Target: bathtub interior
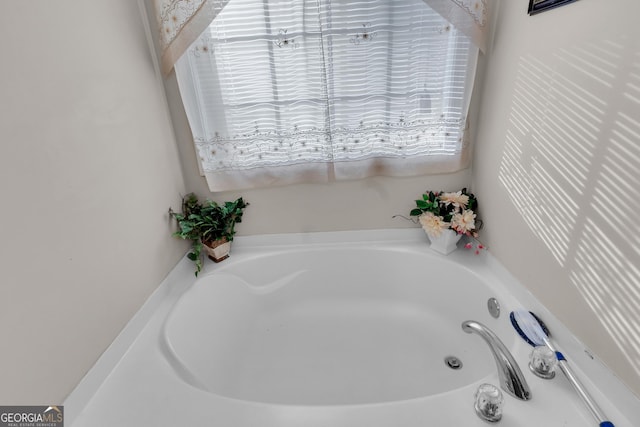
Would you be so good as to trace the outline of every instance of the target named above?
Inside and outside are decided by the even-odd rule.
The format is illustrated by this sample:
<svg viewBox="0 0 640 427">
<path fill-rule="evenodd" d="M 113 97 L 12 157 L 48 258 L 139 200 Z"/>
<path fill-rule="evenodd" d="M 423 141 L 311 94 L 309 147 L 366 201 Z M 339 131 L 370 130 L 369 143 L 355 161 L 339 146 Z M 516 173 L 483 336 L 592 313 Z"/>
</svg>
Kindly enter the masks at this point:
<svg viewBox="0 0 640 427">
<path fill-rule="evenodd" d="M 407 250 L 359 246 L 325 249 L 291 250 L 245 257 L 239 262 L 229 262 L 195 282 L 191 289 L 182 296 L 169 315 L 163 329 L 163 344 L 166 356 L 181 378 L 194 386 L 220 396 L 246 401 L 286 405 L 353 405 L 401 401 L 441 394 L 471 384 L 495 373 L 495 364 L 487 346 L 479 337 L 464 333 L 460 325 L 465 320 L 477 320 L 492 328 L 510 346 L 517 339 L 503 314 L 499 320 L 489 316 L 486 300 L 496 296 L 490 285 L 475 273 L 439 255 Z M 462 360 L 463 367 L 455 371 L 443 362 L 448 355 Z"/>
</svg>

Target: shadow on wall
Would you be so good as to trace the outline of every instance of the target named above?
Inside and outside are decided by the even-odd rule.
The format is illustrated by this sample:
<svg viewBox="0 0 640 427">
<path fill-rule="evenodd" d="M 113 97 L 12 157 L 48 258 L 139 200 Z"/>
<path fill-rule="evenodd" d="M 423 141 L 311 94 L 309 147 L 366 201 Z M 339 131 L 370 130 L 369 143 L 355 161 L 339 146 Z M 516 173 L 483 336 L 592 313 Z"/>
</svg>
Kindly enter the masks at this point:
<svg viewBox="0 0 640 427">
<path fill-rule="evenodd" d="M 570 281 L 581 294 L 635 370 L 640 376 L 640 286 L 640 222 L 637 218 L 640 207 L 640 115 L 640 49 L 636 40 L 622 39 L 599 41 L 573 48 L 559 48 L 549 53 L 550 60 L 527 56 L 520 59 L 505 149 L 498 177 L 506 189 L 512 202 L 530 229 L 544 244 L 560 266 L 566 269 Z"/>
</svg>

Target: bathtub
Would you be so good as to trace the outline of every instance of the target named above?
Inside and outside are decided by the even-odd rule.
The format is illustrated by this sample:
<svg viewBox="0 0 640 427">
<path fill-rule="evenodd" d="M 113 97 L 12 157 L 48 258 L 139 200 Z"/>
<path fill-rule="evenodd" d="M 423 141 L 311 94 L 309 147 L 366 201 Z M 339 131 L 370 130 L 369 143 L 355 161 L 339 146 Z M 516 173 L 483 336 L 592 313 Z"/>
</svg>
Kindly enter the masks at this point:
<svg viewBox="0 0 640 427">
<path fill-rule="evenodd" d="M 530 349 L 514 332 L 508 320 L 509 311 L 524 305 L 544 316 L 560 340 L 566 332 L 486 251 L 478 255 L 462 248 L 447 257 L 430 251 L 421 230 L 382 230 L 367 232 L 320 233 L 235 239 L 232 256 L 221 264 L 208 263 L 198 279 L 193 281 L 192 265 L 183 261 L 151 308 L 146 308 L 135 332 L 125 331 L 130 340 L 111 361 L 112 367 L 99 369 L 104 376 L 92 379 L 93 389 L 81 383 L 84 399 L 74 395 L 64 408 L 73 415 L 73 426 L 156 426 L 199 425 L 233 427 L 346 426 L 352 427 L 399 426 L 487 426 L 474 414 L 473 393 L 482 382 L 498 385 L 497 367 L 487 345 L 480 337 L 462 332 L 461 323 L 466 320 L 478 320 L 496 333 L 516 358 L 532 391 L 533 399 L 525 403 L 505 394 L 503 426 L 576 426 L 595 425 L 563 377 L 550 381 L 537 378 L 526 369 Z M 590 357 L 576 360 L 578 369 L 586 368 L 584 380 L 617 427 L 628 425 L 624 409 L 638 402 L 626 395 L 612 401 L 610 393 L 624 394 L 624 389 L 602 365 Z M 488 301 L 494 297 L 500 304 L 501 314 L 496 317 L 488 310 Z M 584 349 L 567 335 L 571 351 L 584 355 Z"/>
<path fill-rule="evenodd" d="M 349 247 L 290 250 L 261 256 L 224 266 L 199 280 L 178 302 L 169 316 L 164 329 L 164 347 L 175 368 L 189 384 L 220 396 L 247 401 L 287 405 L 351 405 L 401 401 L 444 393 L 478 381 L 496 369 L 486 344 L 463 333 L 460 326 L 464 320 L 478 319 L 504 330 L 506 323 L 492 321 L 486 309 L 487 302 L 494 294 L 481 278 L 447 259 L 392 247 L 364 247 L 356 245 Z M 462 369 L 454 370 L 444 363 L 450 355 L 463 362 Z"/>
</svg>

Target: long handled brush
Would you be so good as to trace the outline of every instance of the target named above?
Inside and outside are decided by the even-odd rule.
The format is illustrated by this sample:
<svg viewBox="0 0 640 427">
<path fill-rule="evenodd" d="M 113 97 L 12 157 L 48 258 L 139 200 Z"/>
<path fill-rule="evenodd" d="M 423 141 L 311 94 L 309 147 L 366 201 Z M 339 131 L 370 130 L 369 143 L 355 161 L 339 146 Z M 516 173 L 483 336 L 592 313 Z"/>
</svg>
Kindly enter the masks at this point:
<svg viewBox="0 0 640 427">
<path fill-rule="evenodd" d="M 533 313 L 523 310 L 519 310 L 510 313 L 511 323 L 523 339 L 533 346 L 546 346 L 555 353 L 558 360 L 558 365 L 565 376 L 586 405 L 601 427 L 614 427 L 613 423 L 607 420 L 604 414 L 573 372 L 563 354 L 555 348 L 551 341 L 549 332 L 545 325 Z"/>
</svg>

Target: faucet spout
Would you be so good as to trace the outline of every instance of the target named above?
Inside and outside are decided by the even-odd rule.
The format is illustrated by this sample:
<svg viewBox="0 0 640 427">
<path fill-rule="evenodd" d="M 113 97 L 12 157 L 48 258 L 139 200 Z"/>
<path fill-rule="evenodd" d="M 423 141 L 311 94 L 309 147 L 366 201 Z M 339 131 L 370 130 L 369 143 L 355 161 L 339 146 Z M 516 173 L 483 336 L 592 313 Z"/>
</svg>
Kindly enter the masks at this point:
<svg viewBox="0 0 640 427">
<path fill-rule="evenodd" d="M 517 363 L 510 352 L 496 334 L 484 325 L 476 321 L 469 320 L 462 323 L 462 330 L 468 333 L 475 333 L 482 337 L 489 347 L 496 361 L 501 388 L 511 395 L 522 400 L 529 400 L 531 397 L 530 389 Z"/>
</svg>

